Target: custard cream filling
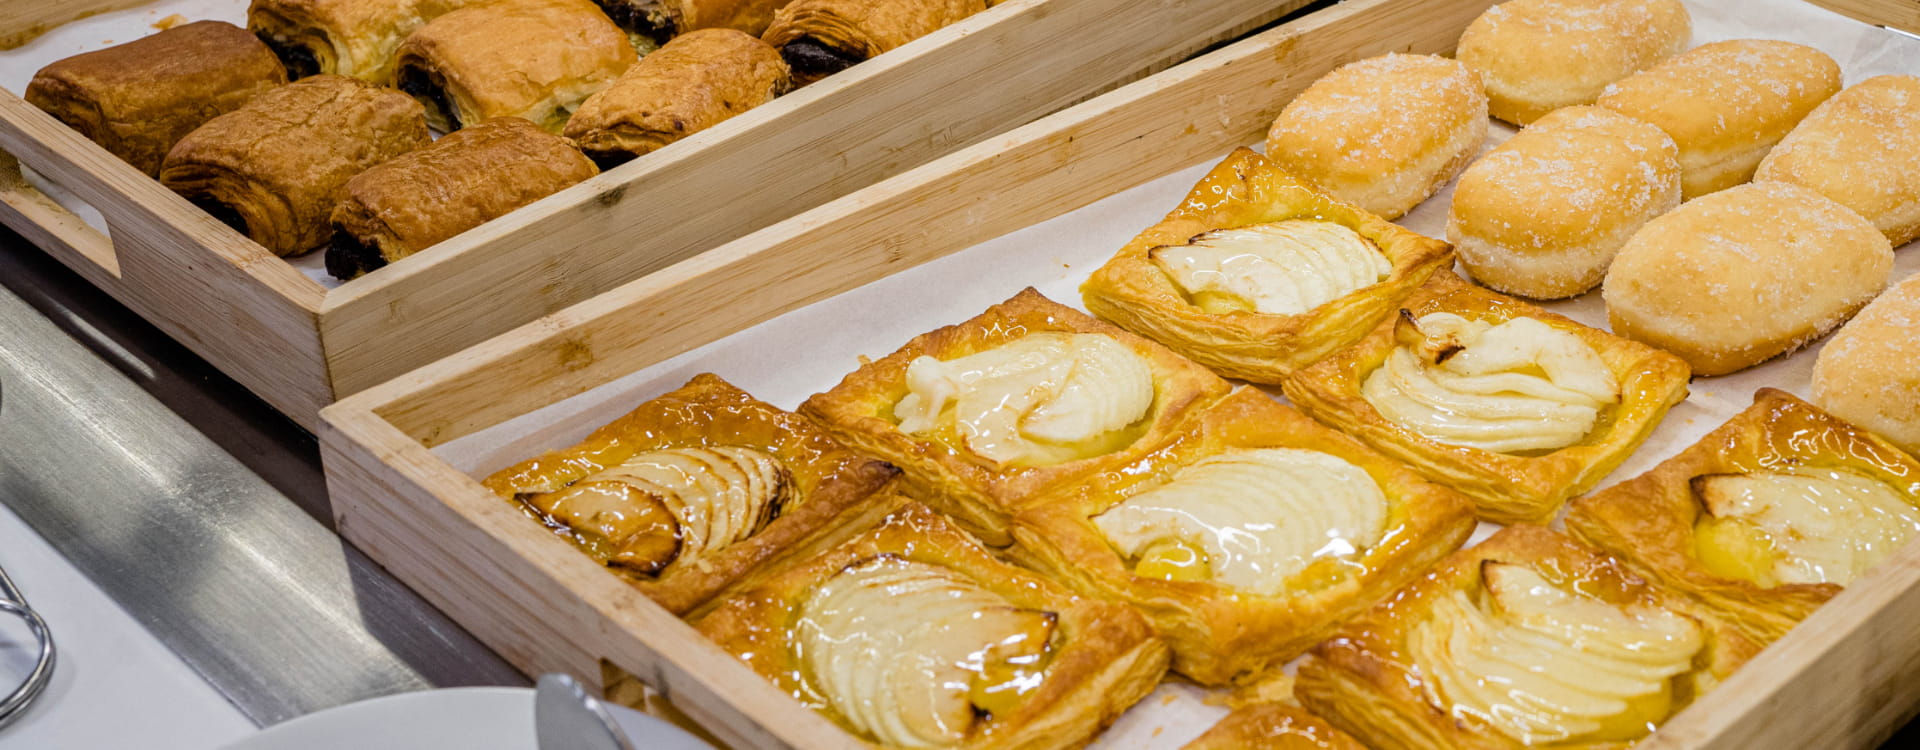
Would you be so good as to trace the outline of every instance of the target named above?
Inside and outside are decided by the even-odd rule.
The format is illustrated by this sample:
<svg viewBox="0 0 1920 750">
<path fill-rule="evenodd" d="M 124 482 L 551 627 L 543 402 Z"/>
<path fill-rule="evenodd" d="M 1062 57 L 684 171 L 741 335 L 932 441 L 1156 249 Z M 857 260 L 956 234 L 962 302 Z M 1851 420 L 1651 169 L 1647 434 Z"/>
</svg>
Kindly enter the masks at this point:
<svg viewBox="0 0 1920 750">
<path fill-rule="evenodd" d="M 915 436 L 951 437 L 976 454 L 1000 464 L 1030 466 L 1057 464 L 1109 452 L 1123 446 L 1127 429 L 1144 418 L 1154 402 L 1155 390 L 1150 362 L 1130 348 L 1106 335 L 1046 332 L 1030 334 L 992 349 L 946 361 L 923 355 L 911 362 L 905 375 L 909 392 L 893 409 L 902 431 Z"/>
<path fill-rule="evenodd" d="M 1713 475 L 1697 478 L 1694 483 L 1708 513 L 1721 522 L 1742 523 L 1762 537 L 1760 549 L 1769 583 L 1834 583 L 1845 585 L 1866 572 L 1920 531 L 1920 511 L 1891 484 L 1842 469 L 1795 468 L 1787 471 Z"/>
<path fill-rule="evenodd" d="M 1387 419 L 1435 441 L 1501 453 L 1562 448 L 1580 442 L 1595 426 L 1603 409 L 1619 404 L 1620 387 L 1599 354 L 1578 336 L 1529 317 L 1517 317 L 1496 325 L 1439 311 L 1413 321 L 1403 317 L 1396 332 L 1399 343 L 1382 366 L 1366 376 L 1361 395 Z"/>
<path fill-rule="evenodd" d="M 1204 232 L 1182 245 L 1155 247 L 1148 256 L 1201 309 L 1215 313 L 1243 311 L 1283 315 L 1301 314 L 1379 281 L 1392 272 L 1392 265 L 1377 247 L 1350 228 L 1334 222 L 1298 219 Z"/>
<path fill-rule="evenodd" d="M 1158 542 L 1175 541 L 1201 550 L 1210 579 L 1223 585 L 1262 595 L 1279 594 L 1287 580 L 1324 556 L 1352 556 L 1377 543 L 1384 535 L 1388 505 L 1382 490 L 1363 469 L 1325 452 L 1289 448 L 1242 449 L 1205 458 L 1180 470 L 1166 483 L 1136 495 L 1091 519 L 1124 556 L 1135 559 Z"/>
<path fill-rule="evenodd" d="M 810 688 L 854 728 L 888 747 L 923 748 L 958 745 L 974 734 L 982 716 L 1009 710 L 1044 681 L 1045 659 L 1057 617 L 1053 613 L 1021 608 L 950 569 L 884 554 L 853 564 L 818 586 L 801 604 L 791 644 Z"/>
<path fill-rule="evenodd" d="M 1481 603 L 1464 591 L 1454 591 L 1434 602 L 1430 618 L 1415 626 L 1407 642 L 1428 700 L 1459 722 L 1479 722 L 1524 745 L 1564 742 L 1628 742 L 1646 735 L 1672 712 L 1672 678 L 1690 671 L 1694 657 L 1704 644 L 1703 632 L 1693 619 L 1658 608 L 1635 604 L 1622 607 L 1562 589 L 1523 564 L 1484 563 L 1485 595 Z"/>
</svg>

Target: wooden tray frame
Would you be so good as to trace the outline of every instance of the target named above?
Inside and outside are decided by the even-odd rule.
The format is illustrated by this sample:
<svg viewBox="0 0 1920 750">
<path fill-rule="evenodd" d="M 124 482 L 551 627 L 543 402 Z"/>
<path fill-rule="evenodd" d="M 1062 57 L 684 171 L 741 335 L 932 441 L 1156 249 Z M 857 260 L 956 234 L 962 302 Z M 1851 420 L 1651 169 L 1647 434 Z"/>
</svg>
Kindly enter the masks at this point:
<svg viewBox="0 0 1920 750">
<path fill-rule="evenodd" d="M 345 400 L 325 410 L 320 442 L 341 533 L 529 674 L 564 670 L 592 680 L 609 664 L 638 676 L 722 740 L 740 748 L 840 748 L 857 744 L 833 724 L 804 709 L 676 619 L 524 517 L 432 451 L 432 447 L 562 400 L 790 310 L 1049 218 L 1259 139 L 1283 102 L 1338 64 L 1390 51 L 1447 52 L 1463 27 L 1491 1 L 1349 0 L 883 182 L 673 266 Z M 1911 716 L 1920 696 L 1920 642 L 1909 625 L 1920 613 L 1920 545 L 1912 545 L 1836 598 L 1722 686 L 1638 746 L 1650 750 L 1731 750 L 1758 747 L 1874 747 Z M 1852 2 L 1884 21 L 1902 21 L 1906 6 L 1896 1 L 1873 6 Z"/>
<path fill-rule="evenodd" d="M 633 279 L 1154 70 L 1304 6 L 1309 0 L 1007 0 L 992 9 L 428 249 L 377 272 L 329 290 L 8 91 L 0 93 L 0 220 L 311 430 L 325 404 Z M 35 31 L 93 13 L 135 5 L 127 0 L 6 0 L 0 7 L 1 28 Z M 101 211 L 110 232 L 96 231 L 22 179 L 22 163 Z M 993 95 L 956 98 L 956 86 Z"/>
</svg>

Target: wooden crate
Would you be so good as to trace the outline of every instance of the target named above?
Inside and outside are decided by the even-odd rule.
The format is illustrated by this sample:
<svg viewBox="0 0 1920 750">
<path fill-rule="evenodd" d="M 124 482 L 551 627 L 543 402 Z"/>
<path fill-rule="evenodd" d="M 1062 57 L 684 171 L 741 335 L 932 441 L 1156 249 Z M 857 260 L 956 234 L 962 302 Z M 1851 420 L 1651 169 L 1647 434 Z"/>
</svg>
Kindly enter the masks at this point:
<svg viewBox="0 0 1920 750">
<path fill-rule="evenodd" d="M 799 705 L 564 542 L 545 532 L 433 451 L 434 447 L 535 411 L 779 315 L 1054 216 L 1258 140 L 1282 105 L 1312 81 L 1342 63 L 1390 51 L 1445 52 L 1490 0 L 1348 0 L 754 233 L 340 402 L 325 411 L 321 439 L 333 505 L 344 535 L 529 674 L 557 670 L 597 679 L 607 663 L 638 676 L 728 743 L 751 748 L 840 748 L 854 744 L 842 730 Z M 1642 748 L 1868 747 L 1885 738 L 1920 702 L 1920 644 L 1909 624 L 1920 608 L 1920 545 L 1913 545 L 1847 590 L 1713 693 L 1672 719 Z M 1870 20 L 1911 24 L 1902 1 L 1867 6 Z"/>
<path fill-rule="evenodd" d="M 1008 0 L 990 10 L 358 279 L 329 290 L 14 95 L 0 91 L 0 220 L 310 429 L 326 404 L 603 291 L 1154 70 L 1297 9 L 1309 0 Z M 132 4 L 125 0 L 8 0 L 0 5 L 0 28 L 30 31 Z M 23 180 L 21 163 L 75 194 L 104 214 L 109 234 L 96 231 Z"/>
</svg>

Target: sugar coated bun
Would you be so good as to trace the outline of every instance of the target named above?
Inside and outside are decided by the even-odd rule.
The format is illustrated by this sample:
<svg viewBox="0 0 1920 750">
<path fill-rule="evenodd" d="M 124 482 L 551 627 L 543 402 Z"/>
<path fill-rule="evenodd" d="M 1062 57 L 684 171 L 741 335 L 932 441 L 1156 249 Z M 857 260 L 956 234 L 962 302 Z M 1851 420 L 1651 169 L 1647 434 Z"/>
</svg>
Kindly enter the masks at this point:
<svg viewBox="0 0 1920 750">
<path fill-rule="evenodd" d="M 1667 350 L 1687 360 L 1696 375 L 1716 375 L 1734 372 L 1795 349 L 1833 329 L 1885 288 L 1894 261 L 1888 240 L 1856 213 L 1807 189 L 1786 183 L 1752 183 L 1693 200 L 1648 223 L 1622 247 L 1605 279 L 1603 293 L 1614 332 Z"/>
<path fill-rule="evenodd" d="M 1762 162 L 1754 179 L 1791 182 L 1809 188 L 1861 214 L 1882 231 L 1896 248 L 1920 236 L 1920 78 L 1909 75 L 1882 75 L 1851 86 L 1815 108 Z"/>
<path fill-rule="evenodd" d="M 1674 142 L 1657 127 L 1603 108 L 1578 106 L 1561 109 L 1541 118 L 1470 166 L 1457 182 L 1446 228 L 1447 238 L 1476 282 L 1503 292 L 1540 299 L 1556 299 L 1580 294 L 1598 285 L 1617 251 L 1648 221 L 1680 205 L 1680 169 Z"/>
<path fill-rule="evenodd" d="M 1841 69 L 1829 56 L 1811 47 L 1772 40 L 1732 40 L 1703 45 L 1609 86 L 1597 104 L 1652 123 L 1666 131 L 1680 148 L 1684 196 L 1689 199 L 1746 182 L 1769 150 L 1815 107 L 1841 89 Z"/>
<path fill-rule="evenodd" d="M 1827 343 L 1815 363 L 1812 386 L 1813 401 L 1828 412 L 1886 437 L 1910 452 L 1920 454 L 1920 365 L 1920 306 L 1920 274 L 1906 279 L 1872 302 Z"/>
<path fill-rule="evenodd" d="M 1457 58 L 1483 77 L 1492 116 L 1522 126 L 1557 108 L 1593 103 L 1607 85 L 1647 68 L 1684 50 L 1691 35 L 1690 17 L 1680 0 L 1514 0 L 1490 8 L 1469 25 L 1459 41 Z"/>
<path fill-rule="evenodd" d="M 1389 54 L 1345 65 L 1320 79 L 1286 106 L 1269 131 L 1267 156 L 1284 169 L 1342 199 L 1390 220 L 1406 213 L 1458 173 L 1478 150 L 1488 128 L 1486 96 L 1479 78 L 1460 62 L 1430 55 Z"/>
</svg>

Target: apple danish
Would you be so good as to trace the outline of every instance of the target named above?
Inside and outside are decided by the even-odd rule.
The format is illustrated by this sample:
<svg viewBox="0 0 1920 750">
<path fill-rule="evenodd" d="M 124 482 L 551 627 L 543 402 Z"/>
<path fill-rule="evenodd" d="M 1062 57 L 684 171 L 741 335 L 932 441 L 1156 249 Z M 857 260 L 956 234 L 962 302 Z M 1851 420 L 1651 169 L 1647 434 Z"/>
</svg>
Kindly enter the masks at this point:
<svg viewBox="0 0 1920 750">
<path fill-rule="evenodd" d="M 1355 341 L 1383 319 L 1435 271 L 1453 260 L 1449 248 L 1312 189 L 1252 150 L 1242 148 L 1215 167 L 1163 221 L 1141 233 L 1088 279 L 1080 289 L 1086 306 L 1095 315 L 1154 340 L 1229 377 L 1276 384 L 1290 372 Z"/>
<path fill-rule="evenodd" d="M 1367 750 L 1358 741 L 1334 728 L 1325 721 L 1300 707 L 1279 703 L 1263 703 L 1238 708 L 1199 737 L 1183 746 L 1183 750 Z"/>
<path fill-rule="evenodd" d="M 1649 472 L 1572 503 L 1566 519 L 1567 529 L 1579 538 L 1614 553 L 1657 582 L 1694 596 L 1758 642 L 1772 642 L 1920 531 L 1920 462 L 1875 434 L 1842 421 L 1783 391 L 1761 388 L 1750 407 Z"/>
<path fill-rule="evenodd" d="M 1648 435 L 1670 407 L 1685 397 L 1689 372 L 1685 363 L 1670 354 L 1593 329 L 1520 301 L 1467 284 L 1451 273 L 1442 273 L 1408 300 L 1399 317 L 1383 323 L 1360 342 L 1288 377 L 1283 386 L 1289 399 L 1304 411 L 1474 499 L 1481 519 L 1503 523 L 1545 521 L 1568 499 L 1586 490 L 1620 463 Z"/>
</svg>

